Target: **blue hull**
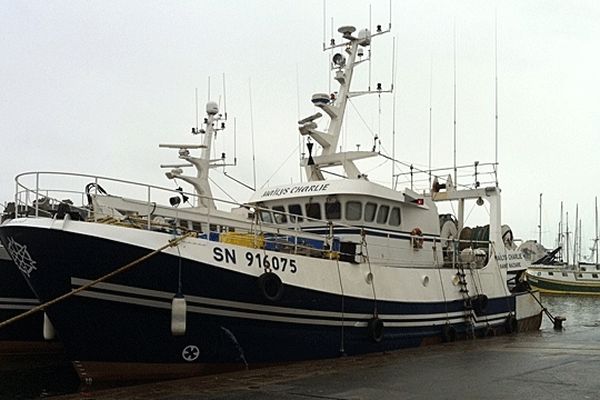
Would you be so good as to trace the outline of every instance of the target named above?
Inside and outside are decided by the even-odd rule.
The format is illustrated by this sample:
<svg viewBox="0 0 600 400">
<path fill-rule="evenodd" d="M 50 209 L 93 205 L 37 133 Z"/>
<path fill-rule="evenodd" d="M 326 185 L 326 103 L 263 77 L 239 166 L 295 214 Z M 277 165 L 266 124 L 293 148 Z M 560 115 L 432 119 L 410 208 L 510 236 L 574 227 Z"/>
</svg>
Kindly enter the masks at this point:
<svg viewBox="0 0 600 400">
<path fill-rule="evenodd" d="M 182 288 L 187 300 L 187 329 L 185 335 L 173 336 L 170 331 L 171 299 L 178 289 L 179 258 L 161 252 L 132 269 L 48 309 L 48 313 L 71 359 L 80 361 L 171 364 L 199 363 L 249 366 L 293 361 L 336 357 L 342 354 L 352 355 L 392 350 L 440 341 L 447 313 L 464 313 L 463 301 L 424 303 L 391 302 L 347 297 L 285 285 L 283 295 L 277 302 L 268 301 L 260 291 L 255 277 L 183 259 L 181 263 Z M 29 281 L 44 303 L 101 276 L 146 254 L 148 250 L 119 242 L 54 230 L 8 226 L 0 228 L 0 237 L 5 244 L 9 236 L 25 247 L 36 264 Z M 516 311 L 514 296 L 492 299 L 481 317 Z M 384 324 L 383 339 L 376 343 L 366 325 L 376 310 Z M 452 325 L 459 337 L 468 329 L 465 321 Z M 502 328 L 505 314 L 488 321 L 492 325 Z"/>
<path fill-rule="evenodd" d="M 22 313 L 30 309 L 39 303 L 39 302 L 16 266 L 11 260 L 0 259 L 0 322 L 5 321 Z M 43 314 L 36 314 L 0 329 L 0 341 L 20 342 L 43 341 Z"/>
</svg>

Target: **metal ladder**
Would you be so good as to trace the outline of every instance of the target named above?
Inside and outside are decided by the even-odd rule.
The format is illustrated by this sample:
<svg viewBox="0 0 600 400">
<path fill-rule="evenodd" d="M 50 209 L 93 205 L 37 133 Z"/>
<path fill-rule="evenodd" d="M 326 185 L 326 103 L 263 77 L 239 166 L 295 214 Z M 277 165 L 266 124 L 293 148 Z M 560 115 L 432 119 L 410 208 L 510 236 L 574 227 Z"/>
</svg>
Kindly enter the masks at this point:
<svg viewBox="0 0 600 400">
<path fill-rule="evenodd" d="M 455 267 L 457 271 L 459 290 L 462 295 L 463 299 L 464 313 L 464 317 L 466 325 L 466 329 L 465 333 L 467 338 L 475 338 L 475 324 L 473 312 L 473 307 L 472 298 L 469 293 L 468 285 L 466 279 L 466 274 L 463 265 L 460 263 L 456 263 Z"/>
</svg>

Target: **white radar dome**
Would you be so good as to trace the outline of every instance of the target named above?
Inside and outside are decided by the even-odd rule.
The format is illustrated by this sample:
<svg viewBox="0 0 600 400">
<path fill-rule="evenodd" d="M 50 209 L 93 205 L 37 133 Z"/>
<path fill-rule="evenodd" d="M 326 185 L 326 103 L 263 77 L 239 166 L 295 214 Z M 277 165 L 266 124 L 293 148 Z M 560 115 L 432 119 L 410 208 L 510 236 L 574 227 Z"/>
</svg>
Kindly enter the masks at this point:
<svg viewBox="0 0 600 400">
<path fill-rule="evenodd" d="M 207 114 L 211 115 L 215 115 L 216 114 L 219 112 L 219 108 L 218 103 L 210 101 L 212 102 L 208 102 L 206 106 L 206 110 Z"/>
<path fill-rule="evenodd" d="M 359 31 L 358 36 L 359 40 L 361 41 L 358 43 L 362 46 L 366 46 L 370 45 L 371 35 L 370 30 L 365 28 Z"/>
</svg>

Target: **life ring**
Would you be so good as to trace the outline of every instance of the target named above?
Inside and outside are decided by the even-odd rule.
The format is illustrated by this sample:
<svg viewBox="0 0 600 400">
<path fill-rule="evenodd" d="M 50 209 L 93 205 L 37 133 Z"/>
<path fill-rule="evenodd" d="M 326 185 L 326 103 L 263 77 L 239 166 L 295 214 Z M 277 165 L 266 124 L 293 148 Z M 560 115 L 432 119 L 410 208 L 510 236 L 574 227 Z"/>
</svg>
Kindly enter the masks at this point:
<svg viewBox="0 0 600 400">
<path fill-rule="evenodd" d="M 475 296 L 471 298 L 471 304 L 473 309 L 477 315 L 481 315 L 482 314 L 486 311 L 489 301 L 488 297 L 484 294 L 480 294 Z"/>
<path fill-rule="evenodd" d="M 518 333 L 518 322 L 516 318 L 512 315 L 509 315 L 506 319 L 504 325 L 505 330 L 507 334 L 514 333 Z"/>
<path fill-rule="evenodd" d="M 374 317 L 369 320 L 367 325 L 369 336 L 376 344 L 382 341 L 383 337 L 384 325 L 383 321 L 376 317 Z"/>
<path fill-rule="evenodd" d="M 442 338 L 443 342 L 452 342 L 456 341 L 457 337 L 457 332 L 454 326 L 447 324 L 442 329 Z"/>
<path fill-rule="evenodd" d="M 261 293 L 267 300 L 274 302 L 280 300 L 283 294 L 284 288 L 283 282 L 281 280 L 278 275 L 272 272 L 266 272 L 258 277 L 258 286 Z"/>
<path fill-rule="evenodd" d="M 422 230 L 418 227 L 416 227 L 412 229 L 411 234 L 411 239 L 412 245 L 414 249 L 419 249 L 423 248 L 423 243 L 424 241 L 422 235 Z"/>
</svg>

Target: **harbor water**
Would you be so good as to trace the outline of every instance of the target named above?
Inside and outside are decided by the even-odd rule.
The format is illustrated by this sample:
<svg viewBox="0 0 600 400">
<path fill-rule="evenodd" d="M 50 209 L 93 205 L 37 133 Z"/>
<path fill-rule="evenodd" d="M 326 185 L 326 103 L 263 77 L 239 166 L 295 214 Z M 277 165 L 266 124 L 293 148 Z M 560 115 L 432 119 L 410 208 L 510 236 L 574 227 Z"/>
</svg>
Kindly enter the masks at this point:
<svg viewBox="0 0 600 400">
<path fill-rule="evenodd" d="M 76 373 L 64 355 L 34 355 L 14 357 L 4 356 L 0 361 L 0 400 L 33 399 L 56 397 L 66 394 L 76 394 L 86 396 L 97 394 L 99 399 L 106 387 L 100 388 L 80 386 Z M 552 322 L 545 316 L 539 333 L 531 333 L 512 336 L 510 342 L 518 347 L 521 340 L 523 347 L 550 339 L 554 345 L 559 344 L 585 346 L 585 341 L 594 342 L 600 337 L 600 316 L 597 311 L 600 301 L 600 297 L 547 295 L 542 297 L 543 303 L 552 314 L 566 317 L 563 332 L 554 331 Z M 443 350 L 442 346 L 435 345 L 409 351 L 411 357 L 418 357 L 419 352 L 424 355 L 430 355 L 436 352 L 436 346 Z M 385 362 L 386 357 L 390 358 L 390 363 L 408 352 L 400 351 L 381 356 L 378 360 L 378 364 Z M 151 389 L 146 386 L 139 386 L 130 389 L 138 395 L 146 390 L 158 393 L 159 391 Z M 487 343 L 491 344 L 495 342 L 478 339 L 481 343 L 477 347 L 483 350 Z M 116 398 L 127 395 L 127 389 L 123 389 Z M 270 375 L 277 374 L 277 369 L 270 368 Z M 327 361 L 328 369 L 336 362 Z M 177 393 L 173 393 L 172 399 L 178 398 Z M 415 377 L 422 372 L 414 370 Z M 510 370 L 511 366 L 507 365 L 503 368 Z M 534 351 L 529 347 L 530 355 Z M 289 366 L 280 368 L 289 370 Z M 285 375 L 284 371 L 280 371 L 280 375 Z M 461 346 L 459 341 L 456 346 Z M 199 380 L 198 385 L 203 384 Z M 276 398 L 265 396 L 264 398 Z M 499 338 L 492 340 L 503 340 Z M 224 387 L 223 390 L 230 390 Z"/>
</svg>

